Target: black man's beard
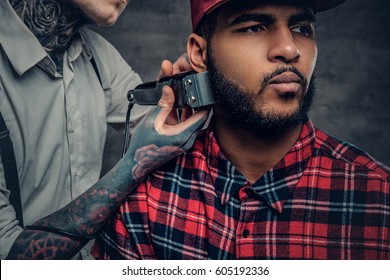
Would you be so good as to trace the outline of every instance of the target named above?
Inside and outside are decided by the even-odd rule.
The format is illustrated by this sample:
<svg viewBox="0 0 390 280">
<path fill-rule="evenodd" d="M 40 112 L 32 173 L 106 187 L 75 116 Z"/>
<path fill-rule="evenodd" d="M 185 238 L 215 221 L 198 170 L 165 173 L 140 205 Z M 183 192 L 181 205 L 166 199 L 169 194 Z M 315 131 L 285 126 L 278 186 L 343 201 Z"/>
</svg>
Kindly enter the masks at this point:
<svg viewBox="0 0 390 280">
<path fill-rule="evenodd" d="M 255 94 L 241 89 L 239 86 L 229 81 L 217 68 L 209 49 L 207 63 L 211 88 L 216 102 L 215 109 L 222 112 L 223 117 L 231 123 L 252 132 L 276 134 L 297 126 L 301 124 L 307 120 L 309 111 L 315 94 L 315 75 L 313 74 L 307 91 L 302 97 L 296 110 L 288 115 L 281 115 L 276 112 L 266 113 L 256 110 L 255 107 L 259 101 L 254 98 Z M 299 71 L 292 67 L 279 69 L 267 76 L 272 77 L 287 71 L 292 71 L 303 79 L 302 88 L 306 88 L 307 82 Z M 263 78 L 263 82 L 259 80 L 259 86 L 260 94 L 266 83 Z"/>
</svg>

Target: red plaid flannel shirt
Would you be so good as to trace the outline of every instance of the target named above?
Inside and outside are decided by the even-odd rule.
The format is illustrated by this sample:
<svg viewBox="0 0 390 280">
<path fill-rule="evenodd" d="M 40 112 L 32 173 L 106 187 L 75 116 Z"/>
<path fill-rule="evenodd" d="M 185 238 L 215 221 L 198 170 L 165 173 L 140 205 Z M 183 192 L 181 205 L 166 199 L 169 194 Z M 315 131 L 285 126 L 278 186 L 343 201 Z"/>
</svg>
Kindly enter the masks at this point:
<svg viewBox="0 0 390 280">
<path fill-rule="evenodd" d="M 390 196 L 389 169 L 375 161 L 362 151 L 351 145 L 335 139 L 314 128 L 309 120 L 304 125 L 298 141 L 282 161 L 252 185 L 222 154 L 211 128 L 199 136 L 192 150 L 170 162 L 161 170 L 152 173 L 122 205 L 116 215 L 107 225 L 95 244 L 94 257 L 106 259 L 298 259 L 390 259 Z"/>
</svg>

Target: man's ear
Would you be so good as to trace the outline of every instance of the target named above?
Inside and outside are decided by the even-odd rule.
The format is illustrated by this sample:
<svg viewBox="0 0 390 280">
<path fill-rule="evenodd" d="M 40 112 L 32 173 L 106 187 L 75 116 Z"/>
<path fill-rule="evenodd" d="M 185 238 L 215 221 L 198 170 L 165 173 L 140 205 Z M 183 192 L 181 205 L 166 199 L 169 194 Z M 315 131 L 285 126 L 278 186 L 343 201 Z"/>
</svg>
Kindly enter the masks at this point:
<svg viewBox="0 0 390 280">
<path fill-rule="evenodd" d="M 207 43 L 206 39 L 194 33 L 192 33 L 189 37 L 187 41 L 187 52 L 189 60 L 189 62 L 191 65 L 192 69 L 196 71 L 197 72 L 203 72 L 207 71 L 206 58 L 207 60 Z"/>
</svg>

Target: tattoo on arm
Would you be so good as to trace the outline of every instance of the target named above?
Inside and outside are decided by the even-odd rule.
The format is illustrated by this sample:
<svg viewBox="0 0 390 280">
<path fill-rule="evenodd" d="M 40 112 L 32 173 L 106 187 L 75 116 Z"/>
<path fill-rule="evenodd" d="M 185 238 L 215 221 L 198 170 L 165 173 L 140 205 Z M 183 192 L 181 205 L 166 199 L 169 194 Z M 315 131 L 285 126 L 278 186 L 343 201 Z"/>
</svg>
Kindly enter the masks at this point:
<svg viewBox="0 0 390 280">
<path fill-rule="evenodd" d="M 43 231 L 35 231 L 25 230 L 19 235 L 12 248 L 7 258 L 8 259 L 29 259 L 27 260 L 36 259 L 71 259 L 86 243 L 86 241 L 75 240 Z"/>
<path fill-rule="evenodd" d="M 33 225 L 42 228 L 52 228 L 69 233 L 80 238 L 72 238 L 67 235 L 62 235 L 48 231 L 40 230 L 25 230 L 18 236 L 9 253 L 8 259 L 70 259 L 88 242 L 90 237 L 95 236 L 120 205 L 147 175 L 150 171 L 156 169 L 191 147 L 198 132 L 207 118 L 200 120 L 180 134 L 171 136 L 160 135 L 154 128 L 153 124 L 159 109 L 157 108 L 154 113 L 149 116 L 149 121 L 137 128 L 142 130 L 134 133 L 129 149 L 123 158 L 99 181 L 83 194 L 62 209 L 38 221 Z"/>
</svg>

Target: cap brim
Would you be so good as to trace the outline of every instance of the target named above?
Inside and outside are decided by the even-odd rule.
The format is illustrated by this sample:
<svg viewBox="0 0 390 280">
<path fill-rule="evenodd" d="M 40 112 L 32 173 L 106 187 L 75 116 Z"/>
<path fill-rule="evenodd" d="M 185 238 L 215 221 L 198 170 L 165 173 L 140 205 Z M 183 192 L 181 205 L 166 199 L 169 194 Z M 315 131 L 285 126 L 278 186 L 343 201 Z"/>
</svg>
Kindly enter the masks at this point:
<svg viewBox="0 0 390 280">
<path fill-rule="evenodd" d="M 297 0 L 296 3 L 299 4 L 303 5 L 307 5 L 312 8 L 315 13 L 329 10 L 345 2 L 347 0 Z M 193 18 L 193 29 L 194 31 L 203 16 L 213 11 L 219 7 L 231 1 L 232 0 L 224 0 L 219 2 L 217 1 L 211 1 L 211 2 L 207 8 L 207 4 L 204 6 L 191 6 L 192 12 L 196 15 L 200 14 L 199 18 Z M 202 9 L 204 10 L 200 13 L 197 11 L 194 12 L 194 10 Z M 213 4 L 212 2 L 218 2 L 217 4 Z M 191 3 L 192 5 L 192 0 Z"/>
<path fill-rule="evenodd" d="M 315 12 L 321 12 L 329 10 L 341 4 L 347 0 L 325 0 L 327 1 L 321 0 L 309 0 L 308 3 L 309 6 L 312 7 Z"/>
<path fill-rule="evenodd" d="M 321 12 L 329 10 L 345 2 L 347 0 L 305 0 L 301 0 L 302 4 L 305 4 L 311 7 L 316 12 Z M 215 5 L 211 7 L 206 11 L 205 10 L 205 14 L 209 13 L 224 4 L 232 0 L 224 0 L 226 1 L 222 1 Z M 296 1 L 299 2 L 299 1 L 300 0 Z"/>
</svg>

